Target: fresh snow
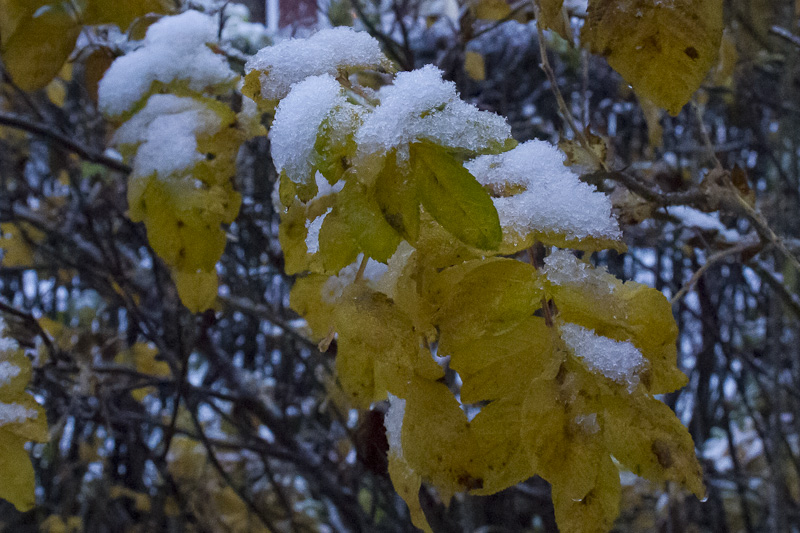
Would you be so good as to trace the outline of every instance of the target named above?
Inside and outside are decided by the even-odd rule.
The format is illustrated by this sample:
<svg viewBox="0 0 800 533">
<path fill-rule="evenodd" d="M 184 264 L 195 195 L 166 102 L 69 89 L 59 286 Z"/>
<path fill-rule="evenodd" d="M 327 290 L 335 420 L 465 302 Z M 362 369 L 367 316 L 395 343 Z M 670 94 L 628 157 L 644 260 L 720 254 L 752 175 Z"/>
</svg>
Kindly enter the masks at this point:
<svg viewBox="0 0 800 533">
<path fill-rule="evenodd" d="M 611 212 L 612 206 L 608 197 L 590 185 L 580 181 L 578 175 L 564 165 L 565 156 L 550 143 L 534 139 L 502 154 L 481 156 L 466 164 L 466 168 L 485 186 L 489 187 L 497 198 L 493 198 L 503 229 L 523 236 L 533 231 L 563 234 L 570 239 L 598 238 L 616 240 L 621 238 L 621 231 Z"/>
<path fill-rule="evenodd" d="M 118 116 L 128 111 L 147 94 L 153 82 L 157 81 L 167 84 L 178 81 L 187 82 L 190 89 L 200 92 L 211 88 L 233 84 L 238 77 L 230 68 L 224 56 L 215 53 L 206 45 L 217 41 L 218 22 L 213 17 L 191 10 L 178 15 L 163 18 L 148 28 L 142 47 L 115 60 L 102 79 L 98 91 L 100 109 L 107 115 Z"/>
<path fill-rule="evenodd" d="M 314 254 L 319 251 L 319 234 L 325 218 L 332 210 L 332 208 L 328 208 L 326 212 L 312 220 L 306 220 L 307 235 L 305 241 L 307 249 L 307 253 Z"/>
<path fill-rule="evenodd" d="M 290 180 L 303 183 L 312 170 L 315 144 L 321 124 L 327 117 L 332 123 L 332 130 L 338 130 L 340 125 L 346 127 L 355 115 L 355 106 L 348 104 L 340 84 L 329 73 L 318 76 L 310 77 L 296 84 L 278 106 L 270 133 L 272 157 L 278 172 L 285 171 Z"/>
<path fill-rule="evenodd" d="M 320 31 L 306 39 L 290 39 L 262 49 L 245 64 L 245 72 L 260 71 L 261 97 L 267 100 L 276 100 L 284 98 L 289 92 L 292 85 L 312 76 L 326 74 L 336 77 L 341 71 L 363 69 L 376 69 L 389 63 L 381 51 L 378 41 L 366 33 L 356 31 L 347 27 L 337 27 Z"/>
<path fill-rule="evenodd" d="M 364 255 L 360 253 L 356 260 L 351 264 L 341 269 L 338 274 L 328 278 L 321 289 L 323 301 L 329 304 L 335 304 L 342 296 L 346 288 L 354 283 L 358 271 Z M 376 285 L 388 270 L 388 266 L 371 258 L 367 262 L 365 270 L 363 274 L 363 278 L 372 288 L 376 288 Z"/>
<path fill-rule="evenodd" d="M 0 364 L 0 387 L 5 386 L 21 373 L 21 369 L 17 366 L 8 361 L 2 361 Z"/>
<path fill-rule="evenodd" d="M 739 232 L 735 230 L 727 228 L 719 219 L 717 214 L 705 213 L 694 208 L 686 206 L 672 206 L 666 209 L 669 215 L 678 219 L 683 227 L 688 227 L 708 231 L 716 231 L 724 242 L 735 243 L 741 241 L 741 236 Z"/>
<path fill-rule="evenodd" d="M 620 284 L 619 280 L 607 272 L 604 266 L 595 268 L 580 260 L 567 250 L 554 250 L 545 260 L 545 265 L 542 272 L 552 284 L 561 286 L 580 285 L 582 289 L 591 292 L 595 297 L 602 298 L 613 293 Z"/>
<path fill-rule="evenodd" d="M 25 407 L 16 403 L 7 404 L 0 401 L 0 426 L 12 423 L 22 423 L 29 419 L 36 419 L 38 416 L 38 412 L 34 409 Z"/>
<path fill-rule="evenodd" d="M 146 106 L 118 129 L 114 137 L 114 142 L 119 145 L 139 145 L 133 163 L 134 175 L 145 177 L 155 173 L 162 177 L 193 167 L 205 157 L 197 151 L 197 135 L 202 133 L 212 135 L 221 129 L 221 119 L 216 113 L 195 99 L 170 95 L 154 95 L 148 101 Z"/>
<path fill-rule="evenodd" d="M 625 341 L 618 341 L 595 334 L 594 330 L 590 330 L 575 324 L 567 323 L 560 326 L 561 337 L 575 356 L 582 360 L 589 370 L 600 373 L 606 377 L 627 387 L 631 393 L 639 383 L 639 377 L 638 372 L 644 368 L 645 360 L 641 353 L 632 343 Z"/>
<path fill-rule="evenodd" d="M 384 418 L 384 425 L 386 429 L 386 434 L 389 445 L 390 453 L 395 453 L 398 457 L 402 457 L 402 426 L 405 413 L 406 404 L 406 400 L 398 397 L 388 392 L 389 406 Z"/>
<path fill-rule="evenodd" d="M 402 72 L 397 75 L 393 84 L 382 88 L 378 94 L 380 105 L 366 117 L 355 138 L 360 156 L 385 153 L 395 148 L 405 149 L 409 143 L 421 140 L 429 140 L 446 147 L 463 149 L 474 152 L 484 150 L 493 145 L 502 145 L 511 135 L 510 127 L 503 117 L 486 111 L 482 111 L 460 99 L 454 83 L 442 80 L 442 72 L 434 66 L 427 65 L 422 68 L 409 72 Z"/>
</svg>

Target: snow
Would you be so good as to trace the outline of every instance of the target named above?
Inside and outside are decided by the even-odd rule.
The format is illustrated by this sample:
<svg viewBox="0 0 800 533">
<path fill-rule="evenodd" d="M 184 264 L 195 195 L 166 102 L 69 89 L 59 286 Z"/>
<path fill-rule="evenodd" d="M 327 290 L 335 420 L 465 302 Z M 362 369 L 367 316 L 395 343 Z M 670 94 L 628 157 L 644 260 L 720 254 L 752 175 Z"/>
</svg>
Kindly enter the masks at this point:
<svg viewBox="0 0 800 533">
<path fill-rule="evenodd" d="M 482 111 L 460 99 L 454 83 L 442 80 L 442 72 L 434 66 L 427 65 L 420 69 L 399 73 L 394 80 L 394 84 L 381 89 L 378 94 L 381 103 L 370 115 L 366 116 L 363 124 L 356 134 L 360 157 L 376 154 L 383 154 L 397 147 L 405 148 L 410 143 L 425 139 L 446 147 L 463 149 L 473 152 L 478 152 L 503 143 L 510 137 L 510 127 L 504 118 L 491 112 Z"/>
<path fill-rule="evenodd" d="M 378 41 L 366 33 L 356 31 L 347 27 L 337 27 L 323 30 L 306 39 L 290 39 L 262 49 L 245 64 L 245 72 L 260 71 L 261 97 L 267 100 L 276 100 L 284 98 L 289 92 L 292 85 L 312 76 L 327 74 L 335 77 L 343 71 L 351 70 L 376 69 L 389 63 L 381 51 Z"/>
<path fill-rule="evenodd" d="M 9 337 L 5 337 L 5 333 L 7 329 L 6 321 L 0 316 L 0 356 L 6 352 L 13 351 L 19 349 L 19 345 L 15 339 Z M 2 370 L 0 370 L 0 382 L 2 379 Z"/>
<path fill-rule="evenodd" d="M 389 403 L 389 408 L 384 419 L 384 425 L 386 429 L 386 434 L 390 449 L 390 453 L 395 453 L 398 457 L 402 457 L 402 425 L 405 413 L 406 404 L 406 400 L 393 395 L 392 393 L 388 393 Z"/>
<path fill-rule="evenodd" d="M 589 370 L 600 373 L 606 377 L 620 384 L 627 386 L 629 392 L 633 392 L 639 383 L 638 372 L 644 368 L 645 360 L 641 353 L 632 343 L 625 341 L 618 341 L 605 337 L 596 335 L 594 331 L 575 324 L 566 323 L 560 326 L 561 337 L 575 356 L 582 360 Z"/>
<path fill-rule="evenodd" d="M 0 364 L 0 387 L 5 386 L 21 373 L 21 369 L 17 366 L 7 361 L 2 361 Z"/>
<path fill-rule="evenodd" d="M 233 42 L 235 45 L 243 42 L 252 49 L 260 48 L 268 44 L 270 39 L 269 33 L 267 29 L 263 24 L 250 21 L 250 11 L 244 4 L 228 3 L 224 11 L 224 25 L 222 33 L 222 40 L 228 42 Z"/>
<path fill-rule="evenodd" d="M 738 231 L 728 228 L 721 222 L 716 214 L 705 213 L 693 208 L 686 206 L 673 206 L 666 209 L 669 215 L 678 219 L 682 226 L 708 231 L 716 231 L 724 242 L 735 243 L 740 241 L 741 237 Z"/>
<path fill-rule="evenodd" d="M 218 25 L 214 17 L 191 10 L 178 15 L 163 18 L 148 28 L 142 47 L 115 60 L 100 82 L 98 93 L 100 109 L 109 116 L 118 116 L 128 111 L 146 95 L 155 81 L 167 84 L 178 81 L 187 82 L 190 89 L 200 92 L 221 86 L 231 85 L 239 78 L 229 67 L 224 56 L 215 53 L 206 45 L 217 41 Z"/>
<path fill-rule="evenodd" d="M 329 304 L 335 304 L 341 297 L 347 287 L 353 284 L 363 258 L 363 254 L 359 254 L 356 260 L 351 264 L 341 269 L 337 275 L 329 277 L 323 285 L 322 290 L 322 300 Z M 363 274 L 363 278 L 371 288 L 376 288 L 376 286 L 388 269 L 387 265 L 369 258 L 365 270 Z"/>
<path fill-rule="evenodd" d="M 340 84 L 329 73 L 308 78 L 296 84 L 278 106 L 270 133 L 272 158 L 279 173 L 285 171 L 290 180 L 297 182 L 304 182 L 312 171 L 314 162 L 315 146 L 320 127 L 327 117 L 331 123 L 331 130 L 336 131 L 346 130 L 348 125 L 355 119 L 355 106 L 348 104 Z"/>
<path fill-rule="evenodd" d="M 133 163 L 134 175 L 146 177 L 155 173 L 162 177 L 193 167 L 205 157 L 197 151 L 197 135 L 201 133 L 211 135 L 220 130 L 221 118 L 201 102 L 191 98 L 164 94 L 151 96 L 146 106 L 118 129 L 113 140 L 118 145 L 139 145 Z"/>
<path fill-rule="evenodd" d="M 28 408 L 16 403 L 7 404 L 0 401 L 0 426 L 1 426 L 11 423 L 22 423 L 29 419 L 36 419 L 38 416 L 38 412 L 34 409 Z"/>
<path fill-rule="evenodd" d="M 554 250 L 545 260 L 545 265 L 542 272 L 552 284 L 561 286 L 580 285 L 583 290 L 588 291 L 601 298 L 612 294 L 621 283 L 603 267 L 595 268 L 580 260 L 567 250 Z"/>
<path fill-rule="evenodd" d="M 305 241 L 307 249 L 307 253 L 314 254 L 319 251 L 319 234 L 325 218 L 332 210 L 332 208 L 328 208 L 326 212 L 312 220 L 306 220 L 307 235 Z"/>
<path fill-rule="evenodd" d="M 563 164 L 566 156 L 549 143 L 534 139 L 502 154 L 481 156 L 466 164 L 466 168 L 485 186 L 493 192 L 493 202 L 498 212 L 503 229 L 523 236 L 533 231 L 562 234 L 571 239 L 595 238 L 617 240 L 621 238 L 621 231 L 611 213 L 612 205 L 608 197 L 590 185 L 580 181 L 579 176 Z"/>
</svg>

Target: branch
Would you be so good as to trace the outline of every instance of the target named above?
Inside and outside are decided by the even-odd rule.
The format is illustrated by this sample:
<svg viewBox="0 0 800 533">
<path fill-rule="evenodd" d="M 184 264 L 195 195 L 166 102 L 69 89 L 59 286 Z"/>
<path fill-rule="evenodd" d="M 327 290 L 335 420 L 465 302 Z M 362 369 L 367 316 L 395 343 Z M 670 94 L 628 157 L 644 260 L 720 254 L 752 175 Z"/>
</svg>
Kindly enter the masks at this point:
<svg viewBox="0 0 800 533">
<path fill-rule="evenodd" d="M 779 26 L 775 25 L 770 28 L 769 33 L 777 36 L 787 41 L 792 44 L 796 47 L 800 48 L 800 38 L 792 33 L 788 30 Z"/>
<path fill-rule="evenodd" d="M 711 255 L 703 266 L 698 269 L 687 283 L 674 295 L 670 302 L 673 305 L 682 299 L 699 279 L 704 275 L 706 271 L 719 262 L 727 257 L 741 253 L 752 251 L 758 251 L 763 248 L 763 243 L 759 241 L 754 242 L 748 239 L 745 239 L 734 246 Z"/>
<path fill-rule="evenodd" d="M 132 171 L 129 166 L 118 160 L 92 150 L 80 144 L 64 134 L 55 131 L 46 125 L 30 121 L 27 119 L 11 113 L 0 112 L 0 125 L 4 125 L 26 131 L 57 143 L 68 150 L 76 154 L 85 160 L 105 166 L 111 169 L 123 173 L 128 174 Z"/>
</svg>

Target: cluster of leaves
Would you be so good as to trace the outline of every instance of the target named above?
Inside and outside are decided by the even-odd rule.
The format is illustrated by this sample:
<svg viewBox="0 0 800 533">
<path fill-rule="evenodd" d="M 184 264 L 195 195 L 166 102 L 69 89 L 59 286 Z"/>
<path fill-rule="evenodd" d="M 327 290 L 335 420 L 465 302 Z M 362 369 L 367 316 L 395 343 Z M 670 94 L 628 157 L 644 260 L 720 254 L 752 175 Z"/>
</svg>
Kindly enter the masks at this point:
<svg viewBox="0 0 800 533">
<path fill-rule="evenodd" d="M 169 13 L 173 3 L 166 0 L 136 0 L 125 2 L 106 0 L 53 1 L 49 0 L 4 0 L 0 5 L 0 50 L 5 68 L 19 88 L 29 91 L 43 88 L 57 75 L 74 49 L 82 26 L 113 24 L 125 30 L 133 22 L 143 16 L 152 13 Z"/>
<path fill-rule="evenodd" d="M 305 317 L 322 349 L 337 339 L 337 373 L 354 406 L 364 408 L 388 398 L 389 470 L 396 488 L 409 505 L 415 525 L 430 531 L 417 497 L 423 479 L 437 488 L 446 502 L 457 491 L 490 495 L 537 474 L 551 482 L 557 519 L 563 531 L 609 530 L 618 512 L 620 486 L 617 462 L 646 479 L 676 481 L 700 496 L 704 491 L 691 437 L 671 411 L 652 396 L 673 391 L 686 383 L 676 366 L 676 330 L 669 303 L 660 292 L 632 282 L 624 284 L 563 252 L 553 252 L 553 265 L 544 268 L 502 255 L 530 247 L 534 237 L 546 247 L 567 245 L 591 252 L 608 247 L 608 239 L 582 238 L 551 228 L 532 228 L 524 236 L 502 229 L 492 198 L 517 194 L 512 183 L 500 189 L 484 188 L 463 164 L 479 155 L 509 152 L 515 143 L 501 134 L 471 149 L 443 137 L 434 127 L 388 146 L 364 137 L 362 128 L 381 110 L 383 92 L 373 96 L 346 80 L 350 72 L 365 66 L 340 64 L 337 75 L 340 101 L 328 109 L 317 126 L 308 168 L 285 165 L 280 175 L 281 241 L 289 273 L 304 273 L 292 291 L 292 307 Z M 644 360 L 624 379 L 593 367 L 584 349 L 570 342 L 565 331 L 578 327 L 602 340 L 587 349 L 610 343 L 616 349 L 635 348 Z M 471 122 L 450 124 L 469 138 L 491 130 L 491 116 L 476 113 Z M 253 68 L 247 76 L 258 81 L 257 99 L 275 72 Z M 414 116 L 423 119 L 447 112 L 447 103 L 438 103 Z M 284 101 L 288 103 L 314 81 L 299 79 Z M 280 103 L 275 123 L 291 113 L 291 104 Z M 276 126 L 273 143 L 282 143 Z M 446 369 L 458 372 L 459 384 Z"/>
<path fill-rule="evenodd" d="M 122 153 L 134 161 L 133 170 L 128 182 L 129 215 L 132 221 L 145 223 L 151 247 L 171 269 L 178 293 L 185 306 L 195 313 L 212 307 L 216 298 L 218 285 L 215 267 L 225 248 L 226 237 L 221 225 L 233 223 L 239 211 L 242 197 L 233 188 L 236 158 L 242 143 L 248 138 L 263 133 L 263 129 L 245 106 L 238 114 L 229 105 L 214 98 L 227 92 L 236 85 L 237 76 L 225 66 L 217 77 L 194 79 L 192 65 L 154 75 L 152 80 L 133 96 L 127 106 L 119 106 L 113 90 L 100 91 L 100 103 L 114 119 L 122 123 L 117 132 L 116 141 Z M 170 30 L 181 24 L 201 26 L 201 30 L 215 28 L 210 17 L 192 11 L 157 23 L 147 30 L 142 46 L 134 52 L 145 58 L 152 54 L 155 62 L 164 60 L 158 56 L 164 46 L 187 46 L 180 41 L 188 38 Z M 123 56 L 121 65 L 112 64 L 102 83 L 125 83 L 130 63 L 123 62 L 131 56 Z M 197 44 L 212 61 L 216 59 L 200 35 Z M 173 25 L 169 29 L 162 27 L 165 21 Z M 133 70 L 134 75 L 147 75 Z M 197 59 L 207 59 L 201 53 Z M 171 148 L 170 142 L 180 143 Z"/>
<path fill-rule="evenodd" d="M 278 195 L 283 205 L 281 236 L 288 273 L 300 274 L 291 304 L 303 315 L 324 347 L 337 337 L 339 378 L 354 405 L 362 408 L 391 397 L 390 471 L 397 490 L 408 501 L 416 524 L 427 527 L 417 496 L 423 480 L 435 485 L 446 500 L 457 490 L 489 495 L 538 473 L 552 483 L 558 520 L 565 531 L 609 528 L 618 511 L 619 483 L 617 463 L 649 479 L 677 481 L 700 496 L 703 490 L 691 439 L 668 408 L 652 397 L 681 387 L 686 380 L 675 367 L 675 328 L 668 303 L 656 290 L 618 280 L 571 257 L 552 252 L 562 265 L 586 274 L 565 282 L 553 268 L 506 257 L 538 243 L 551 248 L 570 248 L 590 252 L 624 245 L 605 238 L 578 239 L 567 233 L 539 227 L 517 235 L 501 226 L 493 199 L 522 193 L 514 183 L 502 190 L 479 184 L 463 163 L 478 156 L 508 153 L 516 144 L 508 136 L 496 135 L 477 147 L 442 141 L 437 132 L 420 133 L 385 150 L 365 147 L 370 139 L 358 139 L 357 131 L 383 103 L 380 96 L 349 82 L 349 73 L 386 65 L 343 63 L 333 67 L 339 99 L 317 126 L 307 169 L 283 167 Z M 221 226 L 235 220 L 241 199 L 231 183 L 240 143 L 260 131 L 250 116 L 226 99 L 237 78 L 200 86 L 189 76 L 153 80 L 130 106 L 108 115 L 121 125 L 116 143 L 133 164 L 128 193 L 131 220 L 146 224 L 150 245 L 169 267 L 183 303 L 193 312 L 212 307 L 217 291 L 215 267 L 227 240 Z M 603 53 L 643 96 L 677 114 L 713 61 L 721 18 L 717 3 L 695 10 L 691 2 L 592 2 L 583 38 L 593 50 Z M 165 8 L 160 2 L 134 2 L 130 11 L 97 2 L 42 3 L 5 21 L 1 52 L 10 75 L 25 90 L 49 83 L 72 48 L 81 24 L 115 23 L 125 28 L 138 15 Z M 166 171 L 136 162 L 152 140 L 148 132 L 187 111 L 204 116 L 203 127 L 186 130 L 202 159 Z M 627 381 L 598 372 L 566 333 L 577 327 L 640 352 L 646 360 Z M 265 99 L 271 73 L 254 68 L 249 72 L 243 92 L 268 110 L 292 93 Z M 22 53 L 33 38 L 45 36 L 59 52 L 33 60 Z M 137 368 L 146 375 L 167 373 L 162 364 L 132 348 Z M 492 130 L 488 115 L 476 114 L 476 122 L 457 125 L 469 134 Z M 32 264 L 31 252 L 7 226 L 22 264 Z M 542 24 L 561 10 L 562 2 L 542 3 Z M 656 30 L 676 25 L 678 19 L 687 33 L 674 39 Z M 168 97 L 181 98 L 183 107 L 159 107 Z M 435 105 L 419 113 L 421 120 L 445 110 Z M 236 515 L 244 515 L 242 500 L 232 497 Z M 616 31 L 630 25 L 642 30 L 631 34 Z M 652 73 L 678 73 L 664 81 Z"/>
<path fill-rule="evenodd" d="M 632 86 L 640 98 L 677 115 L 695 92 L 716 61 L 722 38 L 723 21 L 721 0 L 698 2 L 691 0 L 662 1 L 658 0 L 589 0 L 586 21 L 581 30 L 580 42 L 593 53 L 603 55 L 611 66 Z M 564 0 L 538 0 L 534 2 L 539 26 L 556 32 L 565 38 L 570 38 L 571 26 L 566 16 Z M 473 8 L 476 18 L 495 20 L 505 19 L 512 15 L 511 7 L 503 0 L 479 0 Z"/>
</svg>

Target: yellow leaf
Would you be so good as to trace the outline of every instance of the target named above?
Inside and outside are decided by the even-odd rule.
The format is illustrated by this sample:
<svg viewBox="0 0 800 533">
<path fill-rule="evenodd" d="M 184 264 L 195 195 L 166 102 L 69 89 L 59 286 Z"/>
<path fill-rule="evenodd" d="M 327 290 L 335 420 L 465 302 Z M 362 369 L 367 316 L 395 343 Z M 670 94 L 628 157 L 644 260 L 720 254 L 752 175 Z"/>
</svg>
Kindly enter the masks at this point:
<svg viewBox="0 0 800 533">
<path fill-rule="evenodd" d="M 420 475 L 414 472 L 413 470 L 403 458 L 394 453 L 390 452 L 388 460 L 388 471 L 394 487 L 396 491 L 408 505 L 412 522 L 416 527 L 422 530 L 426 533 L 433 533 L 419 502 L 419 492 L 422 480 Z"/>
<path fill-rule="evenodd" d="M 312 274 L 308 276 L 299 278 L 295 283 L 290 295 L 290 307 L 306 320 L 311 331 L 312 340 L 319 342 L 331 333 L 334 327 L 334 312 L 331 303 L 322 298 L 323 291 L 328 281 L 328 276 L 317 274 Z"/>
<path fill-rule="evenodd" d="M 567 20 L 562 11 L 563 7 L 563 0 L 539 0 L 540 10 L 540 19 L 538 22 L 542 29 L 550 29 L 556 32 L 563 37 L 567 39 Z"/>
<path fill-rule="evenodd" d="M 218 280 L 216 270 L 212 270 L 207 272 L 201 270 L 195 271 L 173 270 L 172 274 L 181 301 L 191 312 L 196 313 L 204 311 L 213 307 L 217 297 L 218 287 Z"/>
<path fill-rule="evenodd" d="M 155 359 L 159 352 L 157 348 L 152 343 L 146 343 L 140 342 L 134 344 L 129 350 L 137 371 L 146 374 L 154 376 L 163 377 L 169 376 L 171 372 L 169 365 L 166 362 Z"/>
<path fill-rule="evenodd" d="M 129 488 L 119 485 L 113 485 L 108 491 L 108 495 L 110 499 L 128 498 L 134 501 L 135 507 L 138 511 L 145 513 L 149 513 L 151 506 L 151 500 L 149 495 L 145 493 L 135 491 Z"/>
<path fill-rule="evenodd" d="M 32 17 L 20 21 L 14 32 L 0 51 L 4 65 L 14 81 L 22 90 L 31 91 L 45 87 L 58 73 L 73 50 L 81 28 L 76 21 L 72 12 L 62 4 L 44 6 L 35 12 Z"/>
<path fill-rule="evenodd" d="M 508 3 L 504 0 L 475 0 L 471 6 L 473 12 L 476 19 L 481 20 L 501 20 L 507 17 L 511 14 L 511 9 Z"/>
<path fill-rule="evenodd" d="M 172 3 L 167 0 L 128 0 L 124 1 L 114 0 L 89 0 L 84 16 L 84 22 L 89 25 L 100 24 L 116 24 L 124 31 L 136 19 L 150 13 L 166 14 L 172 10 Z"/>
<path fill-rule="evenodd" d="M 446 504 L 455 492 L 481 488 L 483 483 L 473 439 L 470 432 L 470 425 L 456 398 L 444 384 L 415 378 L 409 387 L 402 427 L 402 456 L 413 470 L 435 486 Z"/>
<path fill-rule="evenodd" d="M 677 350 L 676 346 L 678 331 L 669 302 L 660 291 L 632 281 L 624 283 L 603 269 L 594 269 L 566 252 L 559 252 L 557 256 L 550 257 L 545 271 L 550 281 L 548 291 L 554 302 L 560 319 L 594 331 L 598 335 L 618 341 L 628 341 L 640 350 L 649 365 L 641 377 L 642 382 L 650 394 L 659 394 L 671 392 L 685 385 L 688 378 L 676 368 Z"/>
<path fill-rule="evenodd" d="M 2 265 L 9 267 L 30 267 L 35 265 L 34 250 L 30 244 L 39 242 L 44 238 L 44 234 L 40 231 L 27 223 L 16 224 L 10 223 L 0 223 L 0 248 L 3 252 Z"/>
<path fill-rule="evenodd" d="M 18 348 L 0 350 L 0 420 L 0 477 L 3 481 L 0 485 L 0 498 L 7 500 L 19 510 L 24 512 L 32 508 L 35 502 L 35 480 L 33 468 L 25 446 L 28 441 L 45 442 L 48 438 L 47 424 L 45 412 L 25 390 L 31 376 L 31 363 Z M 0 325 L 0 336 L 5 326 Z"/>
<path fill-rule="evenodd" d="M 607 445 L 611 453 L 627 468 L 637 475 L 656 481 L 676 481 L 691 491 L 701 499 L 705 492 L 702 481 L 702 471 L 695 454 L 693 441 L 689 433 L 669 407 L 656 399 L 644 397 L 626 398 L 615 396 L 603 400 L 606 414 L 605 419 L 606 429 L 605 436 Z"/>
<path fill-rule="evenodd" d="M 346 288 L 339 304 L 334 309 L 334 326 L 338 336 L 337 373 L 344 389 L 350 396 L 355 406 L 366 407 L 372 402 L 385 399 L 388 391 L 402 398 L 406 397 L 406 392 L 413 377 L 419 375 L 427 379 L 439 379 L 444 372 L 434 360 L 428 348 L 421 343 L 411 321 L 384 294 L 372 291 L 361 281 Z"/>
<path fill-rule="evenodd" d="M 33 14 L 41 7 L 46 5 L 53 0 L 0 0 L 0 49 L 2 49 L 14 34 L 20 25 L 27 20 L 33 17 Z"/>
<path fill-rule="evenodd" d="M 465 56 L 464 67 L 467 74 L 471 79 L 478 81 L 483 81 L 486 77 L 484 56 L 479 53 L 471 51 L 466 51 Z"/>
<path fill-rule="evenodd" d="M 46 86 L 45 90 L 49 100 L 58 107 L 63 107 L 66 97 L 66 91 L 67 89 L 65 83 L 61 80 L 55 79 Z"/>
<path fill-rule="evenodd" d="M 723 26 L 722 13 L 722 0 L 672 0 L 668 2 L 657 0 L 592 0 L 589 5 L 587 22 L 582 31 L 582 39 L 593 52 L 605 55 L 610 65 L 643 97 L 666 109 L 673 115 L 677 115 L 700 85 L 709 69 L 713 66 L 719 49 Z"/>
<path fill-rule="evenodd" d="M 0 498 L 4 499 L 11 503 L 20 511 L 24 512 L 29 510 L 35 505 L 35 480 L 34 471 L 28 454 L 24 447 L 25 440 L 0 428 L 0 473 L 3 478 L 3 482 L 0 486 Z"/>
<path fill-rule="evenodd" d="M 508 397 L 490 403 L 482 409 L 470 424 L 477 451 L 478 467 L 482 473 L 483 487 L 472 491 L 473 494 L 484 495 L 493 494 L 523 481 L 536 474 L 535 466 L 532 464 L 521 436 L 520 425 L 522 418 L 521 397 L 510 392 Z M 528 382 L 524 378 L 518 381 L 527 388 Z"/>
</svg>

